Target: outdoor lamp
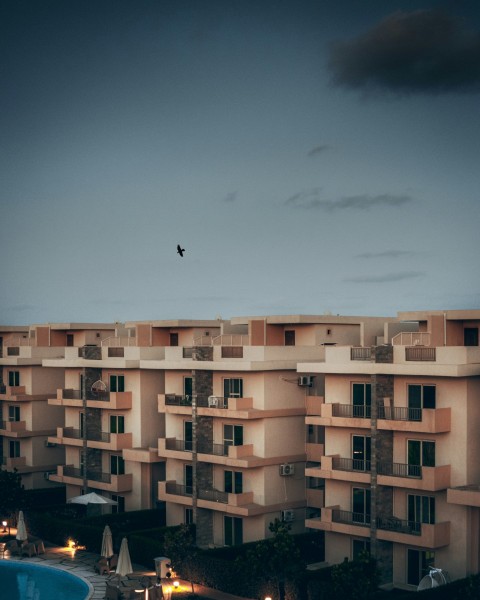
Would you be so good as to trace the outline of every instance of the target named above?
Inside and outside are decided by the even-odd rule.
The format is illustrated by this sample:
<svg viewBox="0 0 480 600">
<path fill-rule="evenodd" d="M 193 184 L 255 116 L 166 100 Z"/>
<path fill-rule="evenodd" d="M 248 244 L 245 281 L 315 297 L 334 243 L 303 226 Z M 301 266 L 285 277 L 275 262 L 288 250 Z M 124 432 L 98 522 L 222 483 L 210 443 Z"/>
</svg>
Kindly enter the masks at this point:
<svg viewBox="0 0 480 600">
<path fill-rule="evenodd" d="M 3 533 L 6 533 L 7 529 L 6 530 L 7 525 L 7 521 L 5 520 L 2 521 L 3 529 Z"/>
<path fill-rule="evenodd" d="M 177 589 L 178 589 L 179 585 L 179 581 L 177 580 L 176 579 L 173 583 L 174 588 Z"/>
<path fill-rule="evenodd" d="M 272 600 L 272 598 L 268 596 L 264 598 L 266 599 L 264 600 Z"/>
</svg>

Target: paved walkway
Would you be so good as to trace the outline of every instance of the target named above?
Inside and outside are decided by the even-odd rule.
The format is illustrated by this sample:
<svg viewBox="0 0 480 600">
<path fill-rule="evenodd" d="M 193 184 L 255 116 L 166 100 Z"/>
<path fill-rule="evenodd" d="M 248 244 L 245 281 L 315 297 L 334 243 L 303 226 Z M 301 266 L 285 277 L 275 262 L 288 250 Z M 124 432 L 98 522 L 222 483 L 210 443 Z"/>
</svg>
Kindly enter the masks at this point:
<svg viewBox="0 0 480 600">
<path fill-rule="evenodd" d="M 107 576 L 95 573 L 94 566 L 101 556 L 97 554 L 82 550 L 74 552 L 70 549 L 53 546 L 45 543 L 45 553 L 37 556 L 27 557 L 10 556 L 8 551 L 3 559 L 8 560 L 36 563 L 40 565 L 51 566 L 65 570 L 83 579 L 90 586 L 90 593 L 87 600 L 104 600 Z M 213 600 L 245 600 L 245 599 L 195 584 L 194 589 L 196 595 Z M 155 571 L 148 571 L 142 566 L 133 564 L 134 573 L 128 577 L 139 580 L 143 577 L 149 577 L 154 581 L 156 577 Z M 180 585 L 171 595 L 171 600 L 174 600 L 176 595 L 191 593 L 191 583 L 180 580 Z"/>
</svg>

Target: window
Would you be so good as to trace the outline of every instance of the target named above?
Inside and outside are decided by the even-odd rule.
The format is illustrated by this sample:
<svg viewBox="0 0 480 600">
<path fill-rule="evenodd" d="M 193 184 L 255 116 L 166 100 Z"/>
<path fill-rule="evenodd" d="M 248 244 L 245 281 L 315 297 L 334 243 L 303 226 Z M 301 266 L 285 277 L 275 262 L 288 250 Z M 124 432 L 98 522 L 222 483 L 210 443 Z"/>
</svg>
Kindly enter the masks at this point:
<svg viewBox="0 0 480 600">
<path fill-rule="evenodd" d="M 185 494 L 189 496 L 193 495 L 193 467 L 194 466 L 186 464 L 188 465 L 184 465 L 184 484 Z"/>
<path fill-rule="evenodd" d="M 73 347 L 74 345 L 74 335 L 72 334 L 66 334 L 66 346 L 69 347 Z"/>
<path fill-rule="evenodd" d="M 9 405 L 8 409 L 9 421 L 12 422 L 19 422 L 20 420 L 20 406 Z"/>
<path fill-rule="evenodd" d="M 234 425 L 224 424 L 224 446 L 238 446 L 243 445 L 243 426 L 239 425 Z"/>
<path fill-rule="evenodd" d="M 478 346 L 479 344 L 479 329 L 477 328 L 465 328 L 464 331 L 464 345 L 467 346 Z"/>
<path fill-rule="evenodd" d="M 122 456 L 116 455 L 110 455 L 110 473 L 113 475 L 121 475 L 125 474 L 125 464 L 124 460 Z"/>
<path fill-rule="evenodd" d="M 243 473 L 235 471 L 224 471 L 224 491 L 228 493 L 239 494 L 243 493 Z"/>
<path fill-rule="evenodd" d="M 184 447 L 185 451 L 192 451 L 193 447 L 193 425 L 192 421 L 184 421 Z"/>
<path fill-rule="evenodd" d="M 21 456 L 20 451 L 20 441 L 14 440 L 10 440 L 9 443 L 9 457 L 12 458 L 18 458 Z"/>
<path fill-rule="evenodd" d="M 352 560 L 356 560 L 360 558 L 362 554 L 366 553 L 370 554 L 370 541 L 362 539 L 352 539 Z"/>
<path fill-rule="evenodd" d="M 407 503 L 408 507 L 408 522 L 434 524 L 435 522 L 435 497 L 431 496 L 415 495 L 409 494 Z"/>
<path fill-rule="evenodd" d="M 436 385 L 424 385 L 414 384 L 412 385 L 408 385 L 408 397 L 409 419 L 420 420 L 421 418 L 421 409 L 435 409 L 436 405 Z"/>
<path fill-rule="evenodd" d="M 429 573 L 429 567 L 434 565 L 435 557 L 434 552 L 421 550 L 407 549 L 407 582 L 408 584 L 417 586 L 422 578 Z"/>
<path fill-rule="evenodd" d="M 371 440 L 370 436 L 366 436 L 352 435 L 352 455 L 353 469 L 355 470 L 370 471 L 371 465 Z"/>
<path fill-rule="evenodd" d="M 243 397 L 243 379 L 239 378 L 233 378 L 229 379 L 224 379 L 224 398 L 237 397 Z"/>
<path fill-rule="evenodd" d="M 184 377 L 183 385 L 184 393 L 185 398 L 191 399 L 193 394 L 193 378 L 189 376 L 190 377 Z"/>
<path fill-rule="evenodd" d="M 371 383 L 352 383 L 352 390 L 353 417 L 370 418 L 371 396 Z"/>
<path fill-rule="evenodd" d="M 418 477 L 420 474 L 420 470 L 418 467 L 424 466 L 435 467 L 435 441 L 415 440 L 407 440 L 407 458 L 409 475 Z"/>
<path fill-rule="evenodd" d="M 82 412 L 80 412 L 79 415 L 79 434 L 82 439 L 84 435 L 85 425 L 85 414 Z"/>
<path fill-rule="evenodd" d="M 178 334 L 179 333 L 170 333 L 170 346 L 174 347 L 178 346 L 179 341 Z"/>
<path fill-rule="evenodd" d="M 354 523 L 370 524 L 370 502 L 371 494 L 369 488 L 352 488 L 352 519 Z"/>
<path fill-rule="evenodd" d="M 16 387 L 20 385 L 20 372 L 18 371 L 9 371 L 8 374 L 8 381 L 9 381 L 8 385 L 12 387 Z"/>
<path fill-rule="evenodd" d="M 117 502 L 117 505 L 112 505 L 112 513 L 121 513 L 125 512 L 125 498 L 122 496 L 114 495 L 112 494 L 111 498 Z"/>
<path fill-rule="evenodd" d="M 124 422 L 124 416 L 122 415 L 110 415 L 110 433 L 118 434 L 125 433 Z"/>
<path fill-rule="evenodd" d="M 125 390 L 124 375 L 110 375 L 110 392 L 124 392 Z"/>
<path fill-rule="evenodd" d="M 295 330 L 285 330 L 284 335 L 284 345 L 287 346 L 295 346 Z"/>
<path fill-rule="evenodd" d="M 224 516 L 224 544 L 227 546 L 232 546 L 241 545 L 243 542 L 243 521 L 241 518 L 228 516 Z"/>
<path fill-rule="evenodd" d="M 193 509 L 191 508 L 184 508 L 184 524 L 189 525 L 193 524 Z"/>
</svg>

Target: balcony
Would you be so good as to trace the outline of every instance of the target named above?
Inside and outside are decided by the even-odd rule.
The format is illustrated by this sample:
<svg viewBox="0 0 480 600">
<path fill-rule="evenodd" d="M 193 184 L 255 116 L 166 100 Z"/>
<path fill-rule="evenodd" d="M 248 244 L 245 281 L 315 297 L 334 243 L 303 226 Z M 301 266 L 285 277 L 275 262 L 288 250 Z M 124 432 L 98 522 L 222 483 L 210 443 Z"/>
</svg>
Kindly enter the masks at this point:
<svg viewBox="0 0 480 600">
<path fill-rule="evenodd" d="M 436 362 L 436 347 L 430 347 L 414 346 L 412 347 L 405 347 L 405 361 L 430 362 Z"/>
<path fill-rule="evenodd" d="M 422 491 L 437 491 L 446 489 L 450 486 L 451 465 L 444 465 L 435 467 L 411 465 L 400 463 L 393 463 L 379 462 L 377 466 L 378 480 L 379 485 L 395 487 L 399 487 Z"/>
<path fill-rule="evenodd" d="M 430 346 L 431 338 L 430 332 L 400 332 L 392 338 L 392 345 L 397 346 Z"/>
<path fill-rule="evenodd" d="M 94 432 L 87 432 L 87 447 L 113 451 L 118 451 L 132 447 L 132 433 L 124 433 Z M 73 446 L 83 446 L 83 435 L 81 431 L 72 427 L 61 427 L 57 429 L 57 436 L 48 439 L 54 443 Z"/>
<path fill-rule="evenodd" d="M 175 481 L 162 481 L 158 482 L 158 499 L 160 500 L 182 505 L 187 506 L 192 506 L 192 498 L 193 490 L 192 486 L 187 486 L 179 484 Z"/>
<path fill-rule="evenodd" d="M 314 488 L 306 488 L 306 498 L 308 507 L 320 508 L 324 507 L 325 501 L 325 491 L 323 487 L 318 487 Z"/>
<path fill-rule="evenodd" d="M 350 361 L 373 361 L 372 349 L 371 347 L 350 347 Z"/>
<path fill-rule="evenodd" d="M 312 462 L 321 462 L 322 457 L 324 454 L 324 443 L 306 443 L 306 451 L 307 461 Z"/>
<path fill-rule="evenodd" d="M 26 386 L 14 386 L 0 385 L 0 399 L 9 399 L 26 394 Z M 5 396 L 4 398 L 1 396 Z"/>
<path fill-rule="evenodd" d="M 9 470 L 13 470 L 15 469 L 19 470 L 23 469 L 27 466 L 26 463 L 26 457 L 2 457 L 1 462 L 2 466 Z"/>
<path fill-rule="evenodd" d="M 376 524 L 377 538 L 380 540 L 433 549 L 445 546 L 450 543 L 450 522 L 445 522 L 433 524 L 421 523 L 400 519 L 394 516 L 378 517 Z M 313 525 L 306 521 L 306 526 L 353 536 L 364 537 L 370 537 L 371 523 L 369 514 L 341 510 L 338 506 L 322 508 L 322 515 L 320 521 L 315 519 Z"/>
<path fill-rule="evenodd" d="M 11 437 L 18 437 L 18 434 L 22 435 L 27 435 L 26 425 L 26 421 L 0 421 L 0 435 L 3 435 Z"/>
<path fill-rule="evenodd" d="M 447 503 L 480 508 L 480 484 L 473 484 L 471 485 L 461 486 L 453 488 L 447 489 Z"/>
<path fill-rule="evenodd" d="M 160 457 L 167 458 L 177 458 L 183 460 L 192 460 L 193 442 L 175 438 L 158 438 L 158 453 Z"/>
<path fill-rule="evenodd" d="M 377 428 L 384 430 L 403 431 L 423 433 L 442 433 L 451 431 L 451 408 L 425 409 L 402 407 L 378 407 L 378 415 Z M 371 407 L 367 405 L 358 405 L 334 403 L 329 403 L 321 405 L 321 417 L 315 420 L 315 424 L 342 427 L 370 428 Z M 307 423 L 313 419 L 307 417 Z"/>
<path fill-rule="evenodd" d="M 164 462 L 163 458 L 159 457 L 158 452 L 158 448 L 145 448 L 137 447 L 135 448 L 124 448 L 122 454 L 125 461 L 128 461 L 140 463 L 148 463 L 146 464 Z"/>
<path fill-rule="evenodd" d="M 307 418 L 313 416 L 321 416 L 321 407 L 324 403 L 324 396 L 316 396 L 312 395 L 306 397 L 306 412 Z M 307 424 L 311 423 L 312 425 L 316 423 L 312 420 L 307 422 Z"/>
<path fill-rule="evenodd" d="M 87 395 L 87 407 L 92 408 L 102 408 L 112 410 L 128 410 L 132 408 L 132 391 L 118 392 L 99 392 L 94 394 L 90 391 Z M 57 398 L 48 400 L 49 404 L 63 406 L 83 408 L 83 401 L 80 390 L 70 389 L 57 389 Z"/>
<path fill-rule="evenodd" d="M 87 485 L 92 488 L 106 491 L 114 493 L 120 493 L 127 492 L 132 490 L 132 474 L 117 474 L 87 471 Z M 83 474 L 82 470 L 71 465 L 59 465 L 57 468 L 57 473 L 50 475 L 50 480 L 62 483 L 80 486 L 83 485 Z"/>
</svg>

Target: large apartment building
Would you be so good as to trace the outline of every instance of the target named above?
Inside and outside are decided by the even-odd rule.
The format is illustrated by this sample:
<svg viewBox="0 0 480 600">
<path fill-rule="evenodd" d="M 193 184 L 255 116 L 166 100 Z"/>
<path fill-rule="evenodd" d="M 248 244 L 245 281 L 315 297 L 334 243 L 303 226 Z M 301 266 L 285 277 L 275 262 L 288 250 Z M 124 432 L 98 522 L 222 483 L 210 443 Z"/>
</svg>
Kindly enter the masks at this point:
<svg viewBox="0 0 480 600">
<path fill-rule="evenodd" d="M 432 564 L 448 571 L 453 579 L 480 571 L 480 440 L 480 349 L 479 344 L 480 310 L 400 313 L 397 318 L 288 315 L 235 318 L 228 320 L 168 320 L 105 324 L 56 324 L 1 328 L 0 446 L 3 468 L 18 469 L 27 488 L 65 485 L 67 498 L 93 490 L 115 500 L 118 512 L 165 506 L 167 524 L 196 523 L 198 544 L 202 547 L 239 544 L 269 537 L 268 524 L 276 518 L 290 522 L 293 533 L 310 529 L 324 532 L 327 563 L 334 564 L 368 550 L 378 559 L 384 583 L 412 589 Z"/>
<path fill-rule="evenodd" d="M 326 559 L 330 564 L 353 558 L 363 550 L 368 550 L 378 559 L 384 583 L 407 587 L 416 586 L 432 565 L 447 570 L 454 580 L 480 571 L 479 539 L 480 535 L 480 438 L 478 431 L 480 420 L 480 351 L 478 338 L 480 311 L 463 311 L 399 313 L 397 322 L 385 325 L 384 343 L 373 347 L 327 347 L 325 362 L 299 365 L 299 372 L 314 373 L 325 378 L 324 397 L 310 399 L 306 421 L 308 426 L 323 430 L 322 442 L 309 457 L 306 476 L 325 481 L 324 504 L 320 513 L 305 520 L 307 528 L 325 531 Z"/>
</svg>

